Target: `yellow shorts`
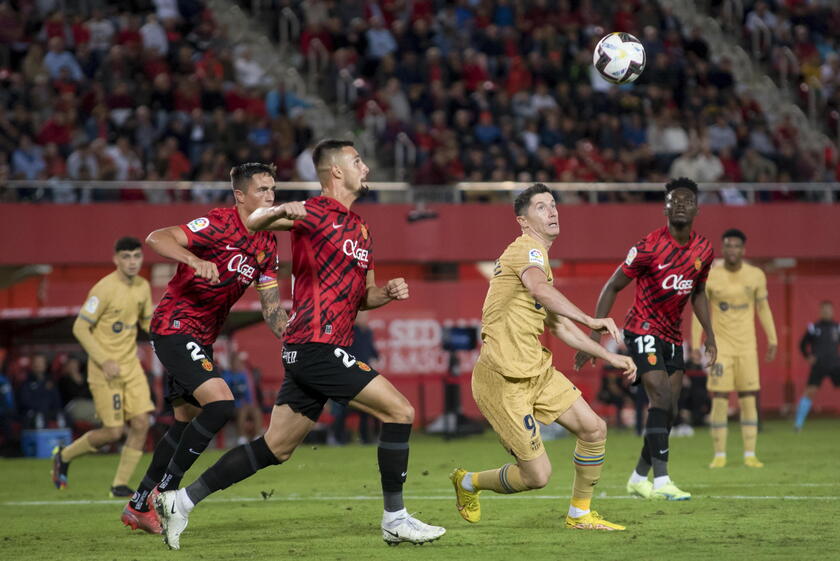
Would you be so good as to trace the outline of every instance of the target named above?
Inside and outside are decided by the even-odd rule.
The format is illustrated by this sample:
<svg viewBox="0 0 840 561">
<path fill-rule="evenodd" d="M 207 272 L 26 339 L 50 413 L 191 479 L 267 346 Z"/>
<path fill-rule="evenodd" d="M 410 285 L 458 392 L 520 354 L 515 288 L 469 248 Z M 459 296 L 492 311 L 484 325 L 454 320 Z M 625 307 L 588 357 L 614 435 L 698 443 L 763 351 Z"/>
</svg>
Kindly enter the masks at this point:
<svg viewBox="0 0 840 561">
<path fill-rule="evenodd" d="M 709 392 L 756 391 L 760 389 L 759 370 L 757 353 L 753 352 L 736 355 L 718 355 L 716 363 L 711 369 L 707 381 L 707 388 Z"/>
<path fill-rule="evenodd" d="M 474 368 L 472 380 L 472 392 L 479 409 L 492 426 L 504 447 L 519 460 L 533 460 L 544 452 L 538 421 L 545 424 L 553 423 L 581 396 L 581 392 L 560 372 L 551 368 L 541 375 L 529 378 L 509 378 L 479 363 Z"/>
<path fill-rule="evenodd" d="M 154 410 L 154 405 L 151 399 L 151 394 L 147 379 L 138 361 L 133 365 L 120 365 L 121 371 L 119 376 L 111 380 L 106 380 L 103 372 L 90 360 L 88 372 L 88 382 L 93 397 L 97 415 L 105 427 L 116 427 L 124 425 L 127 420 L 141 414 L 150 412 Z"/>
</svg>

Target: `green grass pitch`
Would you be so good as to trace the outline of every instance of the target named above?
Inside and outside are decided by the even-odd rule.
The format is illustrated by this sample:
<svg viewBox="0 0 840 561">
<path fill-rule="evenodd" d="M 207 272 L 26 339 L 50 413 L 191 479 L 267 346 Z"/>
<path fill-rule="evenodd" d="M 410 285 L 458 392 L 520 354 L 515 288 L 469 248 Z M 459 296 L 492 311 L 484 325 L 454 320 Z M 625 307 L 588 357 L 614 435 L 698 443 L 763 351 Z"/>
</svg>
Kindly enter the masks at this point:
<svg viewBox="0 0 840 561">
<path fill-rule="evenodd" d="M 84 457 L 71 464 L 69 488 L 60 492 L 51 487 L 49 460 L 0 459 L 0 549 L 4 560 L 273 560 L 519 560 L 742 559 L 840 559 L 840 533 L 837 525 L 840 503 L 838 420 L 810 420 L 801 434 L 793 434 L 789 423 L 768 422 L 759 436 L 759 456 L 767 467 L 758 470 L 742 467 L 739 425 L 730 423 L 729 467 L 712 471 L 706 467 L 712 456 L 709 434 L 702 429 L 693 437 L 671 439 L 671 472 L 675 482 L 695 495 L 688 502 L 654 502 L 628 498 L 624 486 L 641 443 L 632 433 L 613 431 L 608 437 L 607 462 L 592 505 L 609 520 L 627 525 L 627 532 L 571 531 L 562 527 L 573 476 L 571 457 L 575 440 L 567 438 L 545 443 L 555 471 L 547 488 L 513 496 L 482 493 L 482 522 L 470 526 L 458 516 L 447 474 L 456 465 L 472 470 L 493 468 L 509 460 L 493 434 L 449 441 L 417 434 L 413 438 L 405 502 L 409 510 L 426 522 L 445 526 L 448 534 L 432 545 L 388 547 L 382 542 L 379 527 L 381 504 L 375 448 L 355 445 L 339 448 L 303 445 L 286 465 L 270 468 L 198 505 L 176 551 L 168 551 L 159 537 L 129 530 L 118 522 L 123 503 L 106 497 L 117 459 L 113 454 Z M 184 478 L 187 483 L 218 458 L 220 451 L 207 452 Z M 147 453 L 134 478 L 139 479 L 149 457 Z M 263 500 L 261 491 L 274 494 Z"/>
</svg>

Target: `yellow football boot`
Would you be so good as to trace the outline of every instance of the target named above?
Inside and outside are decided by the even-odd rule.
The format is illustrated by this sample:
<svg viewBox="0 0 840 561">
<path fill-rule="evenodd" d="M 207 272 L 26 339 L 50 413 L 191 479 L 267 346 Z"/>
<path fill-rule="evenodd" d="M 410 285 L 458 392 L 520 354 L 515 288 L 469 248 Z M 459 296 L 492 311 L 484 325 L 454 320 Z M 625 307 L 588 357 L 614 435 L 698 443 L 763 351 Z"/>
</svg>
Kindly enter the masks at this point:
<svg viewBox="0 0 840 561">
<path fill-rule="evenodd" d="M 467 471 L 461 468 L 456 468 L 451 473 L 449 477 L 454 486 L 456 495 L 456 505 L 460 515 L 468 522 L 473 523 L 477 523 L 481 517 L 481 512 L 479 500 L 480 491 L 476 491 L 472 492 L 467 490 L 462 486 L 463 478 L 467 475 Z"/>
</svg>

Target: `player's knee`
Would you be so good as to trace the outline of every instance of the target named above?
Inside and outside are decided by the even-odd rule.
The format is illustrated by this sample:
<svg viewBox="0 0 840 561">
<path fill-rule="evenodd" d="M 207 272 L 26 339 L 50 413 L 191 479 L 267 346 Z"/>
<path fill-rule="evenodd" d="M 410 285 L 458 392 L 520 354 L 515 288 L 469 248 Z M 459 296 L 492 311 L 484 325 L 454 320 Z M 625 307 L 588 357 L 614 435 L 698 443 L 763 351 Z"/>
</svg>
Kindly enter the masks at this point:
<svg viewBox="0 0 840 561">
<path fill-rule="evenodd" d="M 409 424 L 413 424 L 415 412 L 414 408 L 407 399 L 402 398 L 387 409 L 387 411 L 381 416 L 380 421 L 388 423 Z"/>
<path fill-rule="evenodd" d="M 105 438 L 107 441 L 109 443 L 118 441 L 123 435 L 123 427 L 104 427 L 103 429 Z"/>
<path fill-rule="evenodd" d="M 141 414 L 136 416 L 129 420 L 129 429 L 132 433 L 137 434 L 145 434 L 150 429 L 150 424 L 149 415 L 145 414 Z"/>
<path fill-rule="evenodd" d="M 607 423 L 600 417 L 596 415 L 589 429 L 587 437 L 589 438 L 581 439 L 590 442 L 599 442 L 605 440 L 607 436 Z"/>
<path fill-rule="evenodd" d="M 551 466 L 549 465 L 546 467 L 541 469 L 524 471 L 523 469 L 522 476 L 522 480 L 524 484 L 528 486 L 529 489 L 541 489 L 545 487 L 550 480 L 552 472 Z"/>
</svg>

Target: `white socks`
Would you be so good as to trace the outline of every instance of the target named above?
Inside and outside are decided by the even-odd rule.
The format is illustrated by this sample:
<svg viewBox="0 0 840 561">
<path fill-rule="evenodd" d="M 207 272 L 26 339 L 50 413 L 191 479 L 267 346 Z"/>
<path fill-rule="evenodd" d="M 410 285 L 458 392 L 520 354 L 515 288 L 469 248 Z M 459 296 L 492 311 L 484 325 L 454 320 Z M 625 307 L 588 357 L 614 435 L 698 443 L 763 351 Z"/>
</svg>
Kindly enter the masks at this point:
<svg viewBox="0 0 840 561">
<path fill-rule="evenodd" d="M 185 514 L 189 514 L 193 509 L 195 505 L 188 495 L 185 488 L 181 488 L 176 491 L 176 495 L 175 499 L 177 508 Z"/>
<path fill-rule="evenodd" d="M 639 474 L 634 470 L 631 474 L 629 481 L 629 483 L 634 484 L 642 482 L 647 480 L 647 476 L 645 475 L 641 475 Z"/>
<path fill-rule="evenodd" d="M 400 510 L 392 512 L 383 511 L 382 525 L 388 525 L 392 524 L 397 520 L 405 518 L 409 516 L 408 511 L 404 508 Z"/>
<path fill-rule="evenodd" d="M 570 505 L 568 515 L 573 518 L 578 518 L 589 513 L 590 511 L 589 509 L 585 510 L 575 507 Z"/>
<path fill-rule="evenodd" d="M 671 482 L 670 477 L 667 475 L 663 476 L 655 477 L 653 483 L 653 489 L 655 490 L 660 488 L 666 485 Z"/>
<path fill-rule="evenodd" d="M 476 492 L 474 487 L 472 478 L 473 474 L 472 472 L 468 472 L 462 479 L 461 486 L 467 491 L 472 492 Z"/>
</svg>

